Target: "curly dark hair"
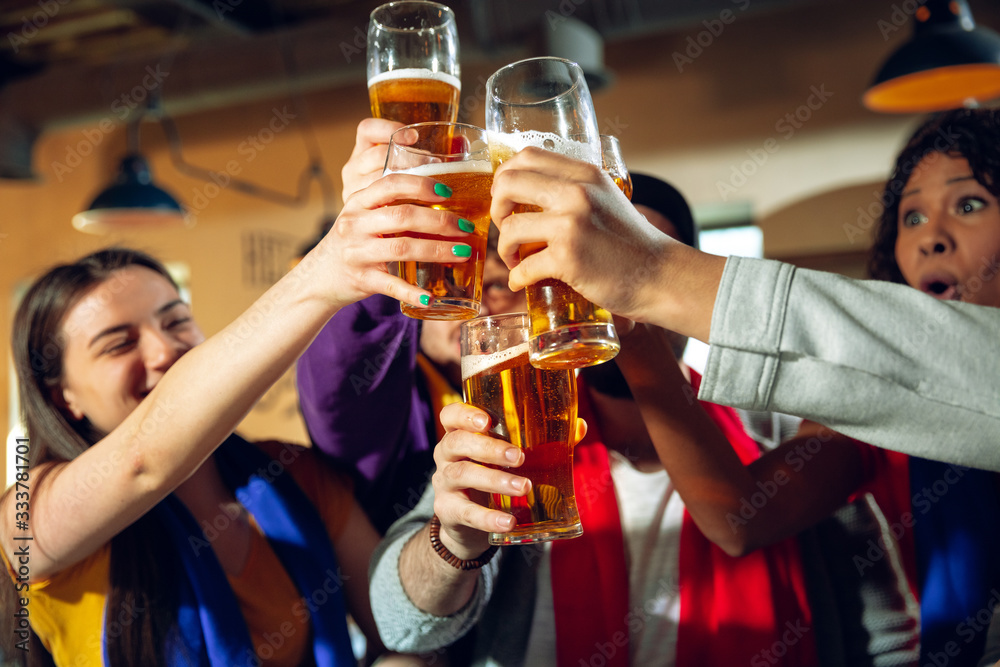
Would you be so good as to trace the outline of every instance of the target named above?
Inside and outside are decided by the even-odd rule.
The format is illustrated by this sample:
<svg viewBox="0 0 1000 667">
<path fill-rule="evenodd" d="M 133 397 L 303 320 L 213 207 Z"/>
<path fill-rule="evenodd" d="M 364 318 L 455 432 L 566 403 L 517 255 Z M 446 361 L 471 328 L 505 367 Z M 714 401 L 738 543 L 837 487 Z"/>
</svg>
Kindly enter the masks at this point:
<svg viewBox="0 0 1000 667">
<path fill-rule="evenodd" d="M 891 175 L 883 191 L 883 213 L 878 221 L 868 263 L 869 274 L 874 278 L 899 283 L 905 283 L 895 258 L 900 196 L 915 168 L 927 156 L 933 153 L 940 153 L 953 157 L 962 157 L 968 160 L 974 178 L 995 196 L 1000 197 L 1000 109 L 954 109 L 931 117 L 916 130 L 898 156 Z"/>
</svg>

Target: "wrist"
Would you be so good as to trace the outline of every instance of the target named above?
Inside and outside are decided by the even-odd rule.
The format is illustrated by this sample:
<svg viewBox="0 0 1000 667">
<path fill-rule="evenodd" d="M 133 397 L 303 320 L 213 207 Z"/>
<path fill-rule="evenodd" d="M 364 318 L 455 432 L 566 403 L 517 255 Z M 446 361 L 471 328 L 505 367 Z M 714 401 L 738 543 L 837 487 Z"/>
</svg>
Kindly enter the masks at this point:
<svg viewBox="0 0 1000 667">
<path fill-rule="evenodd" d="M 726 261 L 725 257 L 709 254 L 675 241 L 669 243 L 666 247 L 654 279 L 650 281 L 647 294 L 643 301 L 642 320 L 707 343 L 716 295 Z"/>
<path fill-rule="evenodd" d="M 496 545 L 486 545 L 485 549 L 472 549 L 460 547 L 447 537 L 441 526 L 440 520 L 435 513 L 428 523 L 428 541 L 436 555 L 444 562 L 456 569 L 464 571 L 479 569 L 487 564 L 493 557 L 498 549 Z"/>
</svg>

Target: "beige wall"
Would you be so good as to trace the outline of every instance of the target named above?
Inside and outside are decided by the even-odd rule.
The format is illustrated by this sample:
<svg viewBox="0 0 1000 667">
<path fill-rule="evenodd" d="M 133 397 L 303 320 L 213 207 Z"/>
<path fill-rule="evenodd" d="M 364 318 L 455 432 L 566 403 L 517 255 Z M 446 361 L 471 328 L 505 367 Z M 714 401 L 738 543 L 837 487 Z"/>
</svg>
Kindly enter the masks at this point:
<svg viewBox="0 0 1000 667">
<path fill-rule="evenodd" d="M 909 33 L 909 26 L 885 31 L 892 18 L 892 2 L 827 0 L 780 12 L 740 15 L 709 40 L 702 25 L 632 41 L 607 43 L 606 61 L 617 77 L 613 88 L 594 96 L 601 128 L 619 136 L 630 167 L 667 177 L 685 192 L 696 208 L 741 202 L 749 206 L 765 233 L 765 253 L 776 257 L 827 257 L 862 252 L 868 241 L 845 230 L 874 199 L 874 187 L 886 176 L 893 156 L 918 118 L 876 115 L 861 108 L 860 96 L 879 64 Z M 99 238 L 74 231 L 68 221 L 110 178 L 125 147 L 121 128 L 108 135 L 59 182 L 55 167 L 72 149 L 94 143 L 84 135 L 95 128 L 69 127 L 43 134 L 33 158 L 42 183 L 0 182 L 0 291 L 8 299 L 15 285 L 50 265 L 114 242 L 138 246 L 165 260 L 189 264 L 195 314 L 208 334 L 220 329 L 265 289 L 244 283 L 241 245 L 249 233 L 297 242 L 311 237 L 321 212 L 317 188 L 305 209 L 289 209 L 224 188 L 198 215 L 195 228 Z M 189 162 L 220 171 L 235 160 L 244 178 L 291 194 L 307 158 L 298 122 L 288 127 L 251 160 L 240 144 L 269 126 L 275 109 L 295 111 L 287 97 L 177 119 Z M 327 165 L 339 187 L 339 169 L 351 153 L 355 123 L 368 113 L 363 80 L 345 88 L 308 94 L 305 100 Z M 248 435 L 304 441 L 306 435 L 297 417 L 291 377 L 284 378 L 243 425 Z M 143 148 L 151 160 L 156 180 L 190 205 L 206 193 L 206 183 L 180 175 L 168 159 L 159 126 L 144 126 Z M 498 58 L 464 65 L 463 120 L 482 124 L 482 81 L 509 58 Z M 979 23 L 1000 28 L 1000 7 L 978 1 L 973 8 Z M 699 37 L 707 45 L 689 62 L 677 63 Z M 0 382 L 0 405 L 8 405 L 8 381 Z M 9 332 L 10 312 L 0 308 L 0 327 Z M 4 409 L 0 426 L 9 430 Z"/>
<path fill-rule="evenodd" d="M 159 125 L 143 125 L 142 146 L 150 161 L 156 181 L 186 203 L 202 205 L 193 228 L 99 236 L 77 232 L 69 221 L 109 181 L 125 148 L 121 128 L 107 135 L 90 151 L 94 128 L 71 128 L 44 135 L 35 149 L 35 167 L 44 180 L 38 184 L 5 183 L 0 186 L 0 207 L 5 213 L 0 225 L 0 290 L 9 304 L 14 288 L 56 262 L 69 261 L 98 248 L 115 243 L 139 247 L 168 262 L 184 262 L 189 268 L 194 314 L 207 335 L 217 331 L 233 319 L 267 288 L 263 284 L 247 284 L 243 248 L 249 237 L 274 239 L 280 256 L 274 259 L 279 268 L 286 266 L 295 249 L 314 235 L 322 212 L 320 192 L 314 183 L 307 205 L 298 210 L 222 188 L 216 192 L 215 186 L 179 174 L 170 162 Z M 293 195 L 307 159 L 301 132 L 294 124 L 278 133 L 262 150 L 252 150 L 246 138 L 268 139 L 274 111 L 296 113 L 287 99 L 178 120 L 187 161 L 220 172 L 236 164 L 239 178 Z M 339 167 L 350 156 L 356 121 L 366 113 L 363 91 L 353 103 L 339 100 L 335 94 L 311 96 L 308 108 L 321 111 L 315 130 L 339 193 Z M 288 373 L 261 401 L 241 427 L 248 435 L 306 442 L 307 438 L 297 412 L 292 374 Z M 0 387 L 3 434 L 10 430 L 6 408 L 9 398 L 6 362 Z M 7 306 L 0 311 L 0 328 L 9 333 L 12 312 Z M 76 164 L 68 155 L 72 152 L 90 154 L 66 174 L 59 165 Z M 4 361 L 9 357 L 9 346 L 5 346 Z"/>
</svg>

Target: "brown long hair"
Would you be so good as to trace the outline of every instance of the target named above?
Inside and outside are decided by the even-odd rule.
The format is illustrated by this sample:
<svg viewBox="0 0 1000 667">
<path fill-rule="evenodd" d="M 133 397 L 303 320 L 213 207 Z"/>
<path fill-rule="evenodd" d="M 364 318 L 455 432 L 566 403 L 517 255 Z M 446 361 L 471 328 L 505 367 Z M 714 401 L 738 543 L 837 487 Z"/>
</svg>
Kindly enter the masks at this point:
<svg viewBox="0 0 1000 667">
<path fill-rule="evenodd" d="M 994 196 L 1000 197 L 1000 109 L 984 108 L 980 109 L 961 109 L 941 113 L 928 119 L 914 132 L 897 158 L 891 176 L 884 189 L 882 201 L 885 208 L 877 224 L 868 263 L 869 273 L 874 278 L 900 283 L 905 283 L 895 258 L 895 246 L 898 233 L 898 219 L 901 194 L 912 173 L 923 159 L 932 153 L 941 153 L 951 157 L 963 157 L 968 161 L 974 178 Z"/>
<path fill-rule="evenodd" d="M 93 253 L 76 262 L 52 268 L 28 289 L 15 315 L 12 342 L 22 416 L 30 445 L 28 465 L 74 459 L 103 436 L 88 420 L 72 420 L 57 406 L 54 396 L 62 380 L 65 339 L 61 324 L 68 311 L 90 290 L 129 266 L 143 266 L 161 275 L 176 287 L 165 267 L 151 256 L 133 249 L 114 247 Z M 176 585 L 169 569 L 159 567 L 169 545 L 163 543 L 163 532 L 149 513 L 113 538 L 111 544 L 110 577 L 106 616 L 106 645 L 110 665 L 164 665 L 162 644 L 173 624 Z M 53 664 L 33 632 L 28 655 L 16 647 L 14 633 L 3 632 L 0 644 L 8 661 L 34 666 Z M 11 578 L 3 576 L 0 585 L 0 616 L 12 619 L 18 599 Z"/>
</svg>

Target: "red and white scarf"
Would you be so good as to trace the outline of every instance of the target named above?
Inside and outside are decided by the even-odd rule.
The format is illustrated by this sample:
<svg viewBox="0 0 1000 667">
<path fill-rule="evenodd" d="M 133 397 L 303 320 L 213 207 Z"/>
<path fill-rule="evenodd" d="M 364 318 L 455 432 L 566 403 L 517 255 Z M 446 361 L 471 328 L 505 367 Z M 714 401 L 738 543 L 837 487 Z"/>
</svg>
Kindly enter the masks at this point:
<svg viewBox="0 0 1000 667">
<path fill-rule="evenodd" d="M 782 664 L 806 666 L 817 664 L 816 651 L 800 553 L 794 537 L 739 558 L 730 557 L 703 535 L 685 510 L 680 540 L 680 617 L 675 665 L 679 667 L 732 667 L 779 654 Z M 551 572 L 555 617 L 558 667 L 584 667 L 598 664 L 613 667 L 629 666 L 629 579 L 619 511 L 607 451 L 600 439 L 584 385 L 580 382 L 580 414 L 591 428 L 574 452 L 575 493 L 584 530 L 582 537 L 552 543 Z M 725 435 L 745 465 L 761 455 L 758 445 L 746 434 L 736 413 L 727 407 L 701 401 L 701 405 Z M 692 371 L 692 385 L 697 392 L 701 377 Z"/>
</svg>

